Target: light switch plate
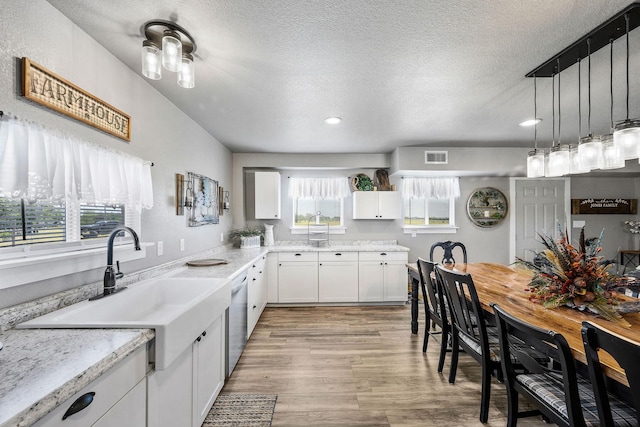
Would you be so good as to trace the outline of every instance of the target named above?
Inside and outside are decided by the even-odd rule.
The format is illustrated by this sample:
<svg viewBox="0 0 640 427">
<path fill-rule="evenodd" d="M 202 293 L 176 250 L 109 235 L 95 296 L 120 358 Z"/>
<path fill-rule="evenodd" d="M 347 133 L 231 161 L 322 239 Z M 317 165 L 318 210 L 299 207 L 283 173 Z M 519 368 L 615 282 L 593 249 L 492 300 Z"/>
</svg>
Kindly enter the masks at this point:
<svg viewBox="0 0 640 427">
<path fill-rule="evenodd" d="M 158 241 L 157 244 L 157 256 L 162 256 L 163 254 L 163 241 Z"/>
<path fill-rule="evenodd" d="M 574 220 L 573 223 L 573 228 L 581 228 L 585 226 L 586 225 L 586 221 L 582 220 Z"/>
<path fill-rule="evenodd" d="M 180 239 L 179 243 L 179 247 L 180 251 L 184 251 L 185 249 L 185 242 L 183 238 L 181 239 Z"/>
</svg>

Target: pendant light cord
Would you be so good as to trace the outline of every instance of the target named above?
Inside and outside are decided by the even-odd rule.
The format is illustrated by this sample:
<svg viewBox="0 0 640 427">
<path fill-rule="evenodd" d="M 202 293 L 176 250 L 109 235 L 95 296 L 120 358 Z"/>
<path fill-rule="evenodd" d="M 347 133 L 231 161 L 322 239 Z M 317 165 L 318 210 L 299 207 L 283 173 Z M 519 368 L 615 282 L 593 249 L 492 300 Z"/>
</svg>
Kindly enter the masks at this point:
<svg viewBox="0 0 640 427">
<path fill-rule="evenodd" d="M 561 78 L 560 57 L 557 58 L 558 76 L 558 145 L 562 144 L 561 143 Z"/>
<path fill-rule="evenodd" d="M 538 151 L 537 150 L 537 81 L 535 73 L 534 75 L 534 150 Z"/>
<path fill-rule="evenodd" d="M 613 132 L 614 125 L 613 118 L 613 43 L 614 39 L 612 37 L 610 40 L 610 124 L 612 132 Z"/>
<path fill-rule="evenodd" d="M 591 90 L 590 86 L 591 80 L 591 39 L 587 39 L 588 53 L 588 135 L 590 136 L 592 135 L 591 128 Z"/>
<path fill-rule="evenodd" d="M 629 24 L 630 18 L 628 13 L 625 14 L 626 30 L 626 120 L 629 121 Z"/>
<path fill-rule="evenodd" d="M 578 142 L 580 142 L 581 136 L 581 58 L 579 57 L 577 63 L 578 61 L 578 128 L 579 126 L 578 133 Z"/>
<path fill-rule="evenodd" d="M 552 147 L 555 147 L 555 73 L 552 77 Z"/>
</svg>

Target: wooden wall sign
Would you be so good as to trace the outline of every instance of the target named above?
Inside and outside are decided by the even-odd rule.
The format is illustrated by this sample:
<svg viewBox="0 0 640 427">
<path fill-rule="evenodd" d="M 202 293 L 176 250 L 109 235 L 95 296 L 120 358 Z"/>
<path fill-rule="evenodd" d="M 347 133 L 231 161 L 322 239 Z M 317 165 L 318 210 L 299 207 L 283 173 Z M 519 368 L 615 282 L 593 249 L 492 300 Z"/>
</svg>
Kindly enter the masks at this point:
<svg viewBox="0 0 640 427">
<path fill-rule="evenodd" d="M 22 61 L 22 96 L 31 100 L 118 137 L 126 141 L 130 141 L 130 116 L 124 113 L 98 98 L 69 82 L 43 67 L 23 56 Z"/>
<path fill-rule="evenodd" d="M 572 199 L 572 214 L 637 214 L 637 199 Z"/>
</svg>

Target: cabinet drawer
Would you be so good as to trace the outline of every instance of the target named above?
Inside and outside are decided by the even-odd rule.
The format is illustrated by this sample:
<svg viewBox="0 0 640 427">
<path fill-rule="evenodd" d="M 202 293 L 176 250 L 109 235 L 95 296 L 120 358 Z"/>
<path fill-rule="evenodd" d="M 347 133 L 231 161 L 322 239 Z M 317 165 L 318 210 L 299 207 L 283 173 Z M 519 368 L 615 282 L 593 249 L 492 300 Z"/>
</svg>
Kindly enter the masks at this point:
<svg viewBox="0 0 640 427">
<path fill-rule="evenodd" d="M 142 346 L 124 360 L 78 392 L 36 423 L 33 427 L 71 426 L 84 427 L 91 426 L 99 419 L 137 384 L 145 377 L 147 364 L 146 347 Z M 62 419 L 68 408 L 80 397 L 91 392 L 95 393 L 93 400 L 88 406 L 76 413 L 67 417 L 64 421 Z M 139 410 L 145 412 L 144 404 Z"/>
<path fill-rule="evenodd" d="M 283 252 L 278 254 L 278 261 L 282 262 L 283 261 L 318 261 L 318 252 Z"/>
<path fill-rule="evenodd" d="M 376 261 L 380 260 L 397 261 L 408 261 L 408 252 L 359 252 L 359 261 Z"/>
<path fill-rule="evenodd" d="M 358 261 L 358 252 L 319 252 L 318 256 L 320 262 L 327 261 Z"/>
</svg>

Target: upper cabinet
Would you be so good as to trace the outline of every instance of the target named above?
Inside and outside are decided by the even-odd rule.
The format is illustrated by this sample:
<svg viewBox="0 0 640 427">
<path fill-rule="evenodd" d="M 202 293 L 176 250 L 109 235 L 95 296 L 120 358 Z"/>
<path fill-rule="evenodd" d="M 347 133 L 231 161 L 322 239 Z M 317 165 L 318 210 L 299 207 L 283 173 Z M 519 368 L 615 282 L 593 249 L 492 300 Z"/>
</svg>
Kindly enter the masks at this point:
<svg viewBox="0 0 640 427">
<path fill-rule="evenodd" d="M 402 204 L 401 193 L 397 191 L 355 191 L 353 194 L 353 219 L 400 219 L 402 216 Z"/>
<path fill-rule="evenodd" d="M 255 219 L 281 219 L 281 177 L 279 172 L 265 171 L 267 172 L 255 171 L 254 197 L 255 205 Z"/>
</svg>

